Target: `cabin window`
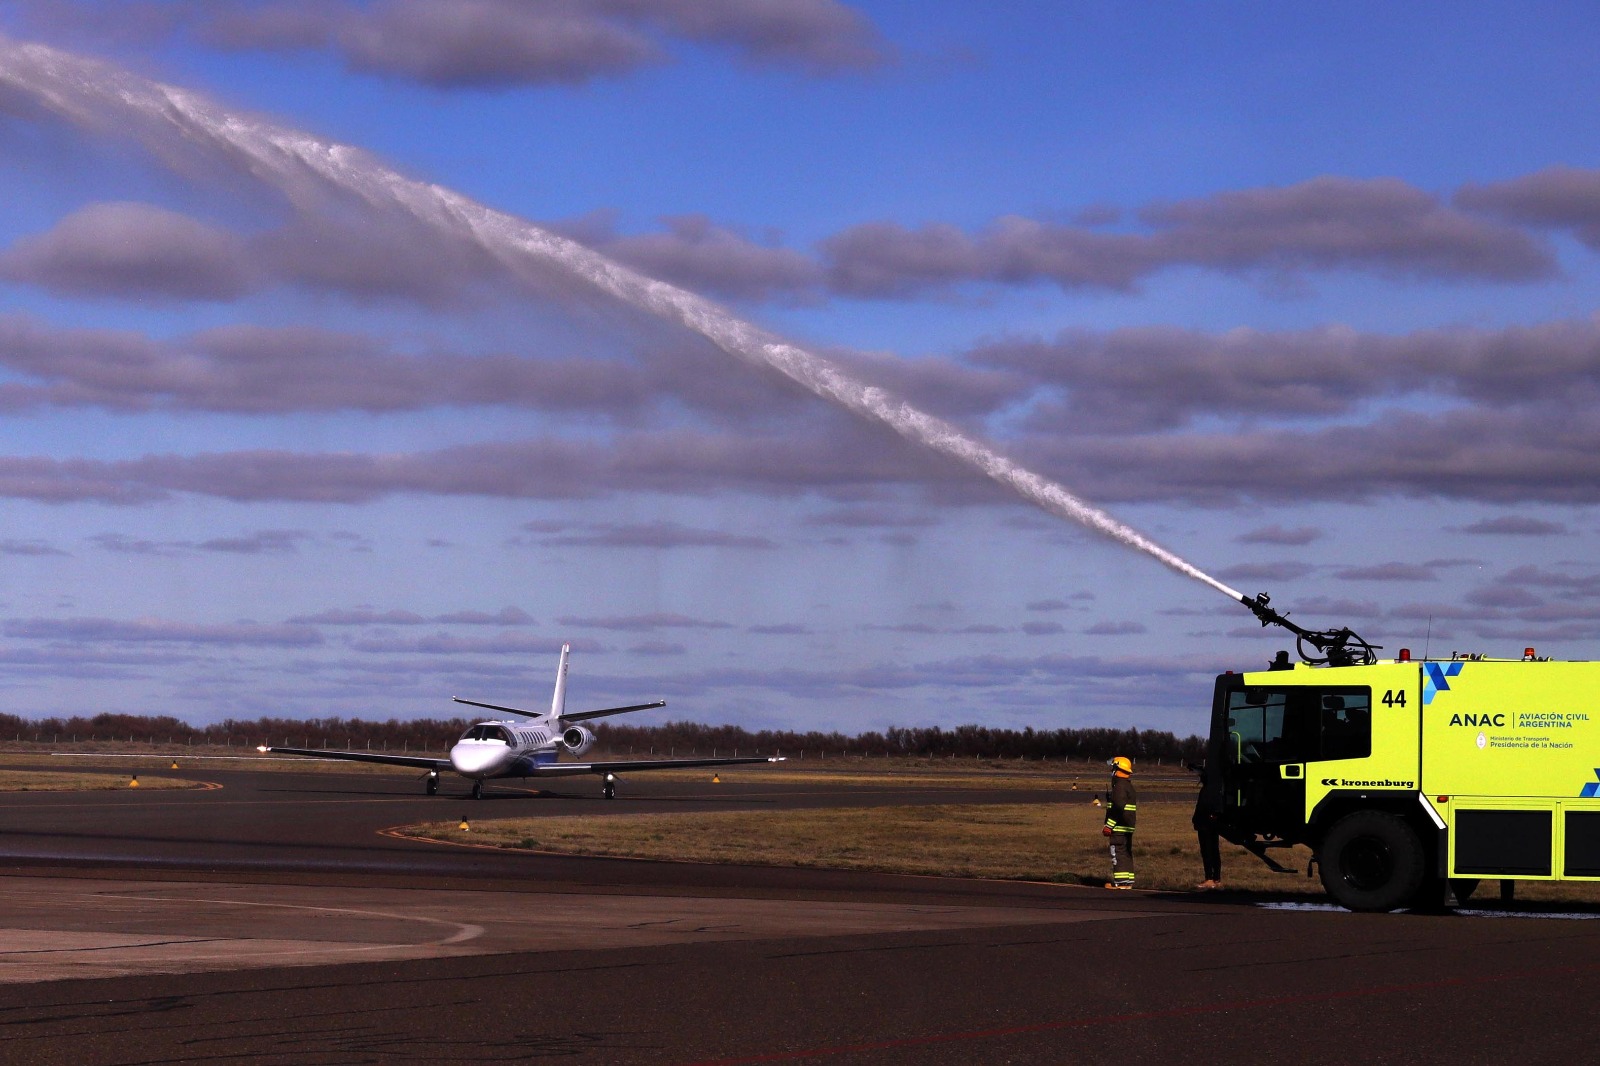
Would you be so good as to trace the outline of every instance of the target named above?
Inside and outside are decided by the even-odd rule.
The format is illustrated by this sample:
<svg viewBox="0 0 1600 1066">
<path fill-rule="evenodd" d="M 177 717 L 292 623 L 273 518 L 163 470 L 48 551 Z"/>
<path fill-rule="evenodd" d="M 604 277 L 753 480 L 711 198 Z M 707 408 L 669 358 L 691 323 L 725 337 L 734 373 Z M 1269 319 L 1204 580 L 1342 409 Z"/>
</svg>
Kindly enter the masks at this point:
<svg viewBox="0 0 1600 1066">
<path fill-rule="evenodd" d="M 1228 754 L 1232 762 L 1282 764 L 1361 758 L 1371 755 L 1371 697 L 1369 688 L 1315 688 L 1306 686 L 1271 689 L 1256 687 L 1230 692 L 1228 712 Z"/>
</svg>

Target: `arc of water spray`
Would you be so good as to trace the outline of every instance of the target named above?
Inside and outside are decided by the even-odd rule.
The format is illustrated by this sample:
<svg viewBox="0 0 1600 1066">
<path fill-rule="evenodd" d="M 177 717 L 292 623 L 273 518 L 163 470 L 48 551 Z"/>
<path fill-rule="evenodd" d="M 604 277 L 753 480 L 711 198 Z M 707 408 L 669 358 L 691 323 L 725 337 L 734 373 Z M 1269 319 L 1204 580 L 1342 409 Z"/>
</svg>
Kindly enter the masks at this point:
<svg viewBox="0 0 1600 1066">
<path fill-rule="evenodd" d="M 815 394 L 974 469 L 1049 512 L 1086 526 L 1238 601 L 1248 602 L 1241 594 L 1069 490 L 1021 466 L 947 422 L 852 377 L 824 358 L 773 336 L 696 294 L 643 276 L 571 240 L 442 187 L 407 178 L 362 151 L 227 110 L 197 94 L 149 80 L 84 57 L 0 36 L 0 82 L 75 122 L 98 126 L 113 118 L 119 131 L 136 133 L 157 149 L 173 133 L 243 163 L 255 176 L 297 200 L 309 176 L 379 206 L 398 207 L 441 231 L 467 236 L 511 270 L 522 275 L 538 265 L 553 265 L 624 303 L 692 330 L 741 360 L 778 371 Z"/>
</svg>

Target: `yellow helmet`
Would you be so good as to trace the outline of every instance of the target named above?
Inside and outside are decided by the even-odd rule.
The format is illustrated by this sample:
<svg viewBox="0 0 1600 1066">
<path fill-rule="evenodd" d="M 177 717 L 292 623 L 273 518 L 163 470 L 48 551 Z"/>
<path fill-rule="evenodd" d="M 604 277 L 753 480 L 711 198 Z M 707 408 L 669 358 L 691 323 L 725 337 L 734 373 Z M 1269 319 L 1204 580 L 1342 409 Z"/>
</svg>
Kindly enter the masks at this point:
<svg viewBox="0 0 1600 1066">
<path fill-rule="evenodd" d="M 1130 774 L 1132 773 L 1132 761 L 1127 757 L 1121 756 L 1117 756 L 1110 761 L 1114 771 Z"/>
</svg>

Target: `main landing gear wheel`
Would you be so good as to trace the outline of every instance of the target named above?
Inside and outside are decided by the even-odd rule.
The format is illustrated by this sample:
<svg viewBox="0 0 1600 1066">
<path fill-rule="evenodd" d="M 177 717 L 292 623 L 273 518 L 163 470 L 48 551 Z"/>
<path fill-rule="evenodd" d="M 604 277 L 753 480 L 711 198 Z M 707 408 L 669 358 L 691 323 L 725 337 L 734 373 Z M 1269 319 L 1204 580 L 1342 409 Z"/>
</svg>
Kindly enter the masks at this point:
<svg viewBox="0 0 1600 1066">
<path fill-rule="evenodd" d="M 608 774 L 603 783 L 603 799 L 612 800 L 615 798 L 615 779 Z"/>
<path fill-rule="evenodd" d="M 426 794 L 432 796 L 438 794 L 439 784 L 439 779 L 437 774 L 429 774 L 426 780 Z"/>
<path fill-rule="evenodd" d="M 483 796 L 483 784 L 482 780 L 475 780 L 473 784 L 471 796 L 475 800 L 481 800 Z"/>
</svg>

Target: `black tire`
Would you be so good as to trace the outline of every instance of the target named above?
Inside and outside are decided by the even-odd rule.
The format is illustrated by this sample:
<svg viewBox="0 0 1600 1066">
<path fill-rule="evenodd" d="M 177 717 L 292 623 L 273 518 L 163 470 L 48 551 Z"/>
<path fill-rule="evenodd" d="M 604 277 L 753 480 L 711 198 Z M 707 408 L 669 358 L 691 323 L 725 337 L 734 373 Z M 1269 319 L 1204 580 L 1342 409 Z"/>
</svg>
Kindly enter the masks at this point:
<svg viewBox="0 0 1600 1066">
<path fill-rule="evenodd" d="M 426 785 L 426 794 L 432 796 L 437 794 L 439 787 L 439 782 L 437 777 L 428 777 Z"/>
<path fill-rule="evenodd" d="M 1473 878 L 1453 878 L 1448 882 L 1458 904 L 1466 904 L 1479 886 L 1479 879 Z"/>
<path fill-rule="evenodd" d="M 484 786 L 482 780 L 477 780 L 473 783 L 471 796 L 475 800 L 481 800 L 483 797 L 483 790 Z"/>
<path fill-rule="evenodd" d="M 1382 912 L 1406 906 L 1418 897 L 1425 878 L 1424 849 L 1415 832 L 1398 816 L 1365 810 L 1344 817 L 1331 828 L 1322 846 L 1320 864 L 1321 878 L 1326 891 L 1339 904 L 1353 911 Z"/>
</svg>

